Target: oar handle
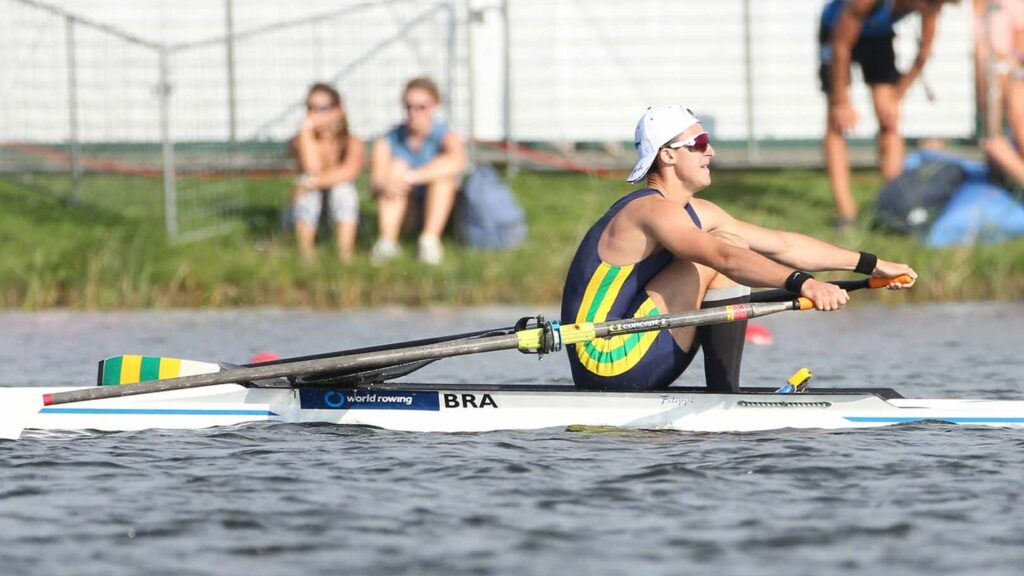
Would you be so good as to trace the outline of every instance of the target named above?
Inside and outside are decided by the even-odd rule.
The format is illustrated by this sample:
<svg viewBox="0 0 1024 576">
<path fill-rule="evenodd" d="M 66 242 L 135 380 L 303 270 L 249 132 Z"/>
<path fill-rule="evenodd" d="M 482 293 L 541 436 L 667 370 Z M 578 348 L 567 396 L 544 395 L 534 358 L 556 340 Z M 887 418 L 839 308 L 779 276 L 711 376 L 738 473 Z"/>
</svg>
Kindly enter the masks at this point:
<svg viewBox="0 0 1024 576">
<path fill-rule="evenodd" d="M 913 279 L 907 275 L 902 275 L 895 278 L 882 278 L 872 277 L 867 279 L 868 284 L 868 288 L 874 289 L 883 288 L 893 284 L 909 284 L 913 282 Z"/>
<path fill-rule="evenodd" d="M 847 291 L 853 291 L 867 288 L 872 289 L 884 288 L 892 284 L 910 284 L 913 280 L 909 275 L 902 275 L 895 278 L 880 278 L 872 277 L 854 280 L 842 280 L 830 281 L 829 283 L 837 286 Z M 750 297 L 751 302 L 772 302 L 793 299 L 796 295 L 792 292 L 780 289 L 776 289 L 757 292 L 753 292 Z"/>
</svg>

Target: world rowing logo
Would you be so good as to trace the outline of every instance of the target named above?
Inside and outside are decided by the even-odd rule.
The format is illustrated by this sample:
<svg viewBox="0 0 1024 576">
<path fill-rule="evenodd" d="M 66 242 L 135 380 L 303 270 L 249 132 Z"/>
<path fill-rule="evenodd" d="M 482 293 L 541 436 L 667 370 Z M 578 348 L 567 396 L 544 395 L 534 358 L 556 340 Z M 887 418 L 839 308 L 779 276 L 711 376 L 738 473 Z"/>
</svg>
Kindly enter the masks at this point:
<svg viewBox="0 0 1024 576">
<path fill-rule="evenodd" d="M 439 410 L 439 393 L 435 391 L 361 390 L 345 389 L 331 389 L 325 390 L 303 389 L 299 391 L 300 405 L 303 409 L 350 410 Z"/>
<path fill-rule="evenodd" d="M 323 400 L 324 404 L 331 408 L 335 408 L 335 409 L 343 407 L 347 399 L 345 394 L 334 390 L 330 390 L 324 394 Z"/>
</svg>

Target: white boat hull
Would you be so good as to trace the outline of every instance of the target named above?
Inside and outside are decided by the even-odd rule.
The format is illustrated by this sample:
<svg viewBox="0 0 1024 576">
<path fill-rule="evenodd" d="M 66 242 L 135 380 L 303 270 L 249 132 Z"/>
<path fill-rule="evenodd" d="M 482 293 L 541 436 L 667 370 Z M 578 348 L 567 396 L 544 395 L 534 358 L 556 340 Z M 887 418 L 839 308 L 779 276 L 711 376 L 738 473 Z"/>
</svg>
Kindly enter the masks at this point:
<svg viewBox="0 0 1024 576">
<path fill-rule="evenodd" d="M 585 392 L 562 386 L 451 386 L 404 385 L 399 383 L 373 389 L 253 388 L 232 384 L 49 406 L 32 415 L 25 425 L 28 430 L 86 430 L 119 431 L 153 429 L 191 429 L 269 421 L 299 423 L 322 423 L 369 426 L 395 430 L 430 432 L 466 432 L 555 428 L 577 425 L 715 432 L 739 432 L 790 428 L 813 429 L 864 428 L 930 420 L 981 426 L 1024 427 L 1024 401 L 884 398 L 868 391 L 837 393 L 815 392 L 787 395 L 759 393 L 715 394 L 687 391 L 649 393 Z M 0 402 L 6 401 L 5 395 L 39 395 L 77 388 L 0 388 Z"/>
</svg>

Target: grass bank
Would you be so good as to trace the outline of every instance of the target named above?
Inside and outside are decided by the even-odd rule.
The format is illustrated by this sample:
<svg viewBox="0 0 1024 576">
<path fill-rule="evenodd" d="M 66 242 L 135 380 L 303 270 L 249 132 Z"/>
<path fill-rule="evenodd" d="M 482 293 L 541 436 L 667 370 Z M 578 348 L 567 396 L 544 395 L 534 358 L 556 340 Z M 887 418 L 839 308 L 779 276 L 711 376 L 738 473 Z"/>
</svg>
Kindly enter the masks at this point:
<svg viewBox="0 0 1024 576">
<path fill-rule="evenodd" d="M 234 233 L 189 244 L 170 244 L 164 237 L 160 181 L 142 177 L 89 176 L 82 187 L 83 203 L 72 205 L 26 185 L 0 179 L 0 303 L 7 308 L 38 309 L 58 306 L 87 309 L 138 307 L 267 306 L 334 308 L 389 305 L 516 303 L 547 304 L 557 302 L 568 263 L 586 227 L 629 187 L 616 180 L 569 174 L 523 173 L 510 180 L 529 217 L 530 239 L 514 252 L 483 252 L 467 249 L 448 238 L 445 264 L 434 268 L 417 263 L 411 240 L 405 243 L 406 256 L 379 269 L 371 266 L 366 255 L 374 235 L 373 206 L 366 198 L 357 263 L 345 267 L 334 259 L 331 237 L 323 237 L 319 263 L 307 267 L 296 260 L 292 236 L 278 225 L 287 180 L 276 178 L 240 181 L 248 201 Z M 833 233 L 831 222 L 833 207 L 826 179 L 819 171 L 716 172 L 714 185 L 704 194 L 737 216 L 768 226 L 788 228 L 913 264 L 923 277 L 917 288 L 907 295 L 877 294 L 871 300 L 918 301 L 1020 298 L 1024 293 L 1024 239 L 998 245 L 932 250 L 911 239 L 864 229 L 840 238 Z M 854 176 L 854 193 L 866 207 L 881 183 L 874 174 L 859 173 Z"/>
</svg>

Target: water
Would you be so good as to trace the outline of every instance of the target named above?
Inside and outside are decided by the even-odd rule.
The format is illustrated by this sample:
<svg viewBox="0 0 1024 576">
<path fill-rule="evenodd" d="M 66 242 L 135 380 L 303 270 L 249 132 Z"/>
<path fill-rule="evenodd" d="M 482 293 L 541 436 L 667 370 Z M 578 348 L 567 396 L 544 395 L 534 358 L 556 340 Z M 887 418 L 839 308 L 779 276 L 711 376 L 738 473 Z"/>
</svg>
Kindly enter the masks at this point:
<svg viewBox="0 0 1024 576">
<path fill-rule="evenodd" d="M 20 441 L 0 443 L 0 565 L 4 574 L 205 574 L 229 575 L 298 574 L 681 574 L 1019 574 L 1024 563 L 1024 431 L 961 427 L 933 423 L 854 431 L 778 431 L 752 434 L 511 432 L 476 434 L 417 434 L 324 425 L 262 425 L 194 431 L 29 434 Z M 295 355 L 507 325 L 520 315 L 553 310 L 491 309 L 325 313 L 278 311 L 0 314 L 0 383 L 34 385 L 92 382 L 99 357 L 130 352 L 243 362 L 260 350 Z M 1019 303 L 892 307 L 863 307 L 832 314 L 785 313 L 762 320 L 778 339 L 773 347 L 748 348 L 744 373 L 747 384 L 777 384 L 803 364 L 814 369 L 818 386 L 892 385 L 908 396 L 1024 398 L 1024 306 Z M 538 360 L 507 351 L 437 363 L 414 375 L 424 381 L 549 382 L 569 379 L 564 357 Z M 699 364 L 684 381 L 699 383 Z"/>
</svg>

